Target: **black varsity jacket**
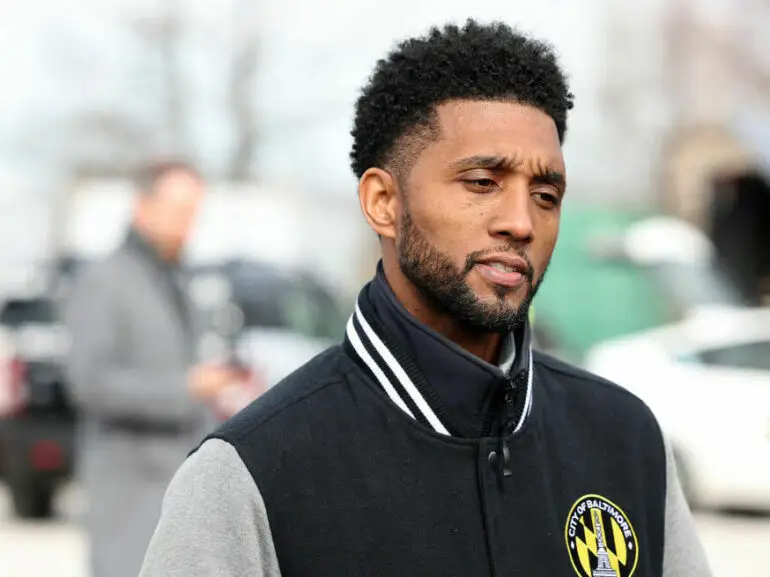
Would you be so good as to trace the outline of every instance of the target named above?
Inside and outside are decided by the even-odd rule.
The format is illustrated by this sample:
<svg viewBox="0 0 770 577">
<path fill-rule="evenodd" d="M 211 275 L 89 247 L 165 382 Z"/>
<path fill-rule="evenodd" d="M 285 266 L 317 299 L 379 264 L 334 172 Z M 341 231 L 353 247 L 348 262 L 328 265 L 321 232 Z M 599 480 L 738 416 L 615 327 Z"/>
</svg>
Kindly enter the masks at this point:
<svg viewBox="0 0 770 577">
<path fill-rule="evenodd" d="M 332 348 L 295 372 L 213 433 L 184 464 L 171 486 L 141 575 L 208 575 L 359 576 L 698 577 L 709 573 L 656 420 L 644 404 L 622 388 L 530 349 L 527 326 L 513 335 L 515 358 L 501 370 L 463 352 L 412 319 L 400 318 L 383 303 L 383 277 L 363 289 L 342 346 Z M 664 552 L 673 547 L 686 559 L 664 560 Z"/>
</svg>

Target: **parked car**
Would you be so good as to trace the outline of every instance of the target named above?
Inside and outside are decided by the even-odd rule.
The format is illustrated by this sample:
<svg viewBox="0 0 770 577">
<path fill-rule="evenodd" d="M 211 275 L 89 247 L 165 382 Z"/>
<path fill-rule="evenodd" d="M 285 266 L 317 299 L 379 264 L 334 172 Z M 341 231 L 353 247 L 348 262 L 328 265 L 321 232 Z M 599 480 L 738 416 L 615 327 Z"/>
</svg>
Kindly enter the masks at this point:
<svg viewBox="0 0 770 577">
<path fill-rule="evenodd" d="M 0 436 L 0 459 L 16 513 L 22 518 L 38 518 L 50 516 L 52 508 L 52 497 L 59 483 L 68 477 L 72 471 L 75 415 L 69 397 L 64 372 L 63 361 L 68 341 L 65 331 L 59 320 L 55 303 L 44 295 L 26 298 L 17 298 L 6 302 L 0 311 Z"/>
<path fill-rule="evenodd" d="M 268 263 L 237 259 L 210 265 L 200 265 L 192 269 L 191 293 L 203 315 L 203 324 L 209 330 L 203 344 L 203 356 L 214 357 L 228 356 L 230 360 L 248 369 L 243 379 L 250 382 L 251 398 L 244 397 L 238 409 L 331 345 L 342 342 L 347 316 L 342 313 L 338 299 L 331 290 L 308 273 L 288 270 Z"/>
<path fill-rule="evenodd" d="M 623 386 L 645 401 L 655 414 L 672 443 L 686 495 L 693 506 L 770 510 L 770 308 L 759 309 L 726 306 L 700 308 L 680 322 L 607 342 L 593 348 L 585 358 L 585 368 Z"/>
</svg>

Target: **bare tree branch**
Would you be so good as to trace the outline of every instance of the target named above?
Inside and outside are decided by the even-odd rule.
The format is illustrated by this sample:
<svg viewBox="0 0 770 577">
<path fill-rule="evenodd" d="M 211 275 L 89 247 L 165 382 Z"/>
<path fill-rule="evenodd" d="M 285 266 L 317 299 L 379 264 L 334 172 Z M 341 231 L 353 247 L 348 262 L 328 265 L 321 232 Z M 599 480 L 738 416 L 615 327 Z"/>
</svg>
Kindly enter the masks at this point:
<svg viewBox="0 0 770 577">
<path fill-rule="evenodd" d="M 255 98 L 255 78 L 258 61 L 258 55 L 257 38 L 251 37 L 246 40 L 242 48 L 234 57 L 230 73 L 229 94 L 229 106 L 236 140 L 233 154 L 227 176 L 235 180 L 244 180 L 251 176 L 251 169 L 254 155 L 256 151 L 258 135 L 254 104 Z"/>
<path fill-rule="evenodd" d="M 158 56 L 160 63 L 160 81 L 162 93 L 158 95 L 162 115 L 161 122 L 167 137 L 169 147 L 180 153 L 190 154 L 187 130 L 187 93 L 180 60 L 181 43 L 183 32 L 183 7 L 177 0 L 160 0 L 160 5 L 157 13 L 127 23 L 144 41 L 148 45 L 150 53 Z"/>
<path fill-rule="evenodd" d="M 194 161 L 203 154 L 193 139 L 200 120 L 189 115 L 200 110 L 200 103 L 224 107 L 218 111 L 209 109 L 210 118 L 203 119 L 204 127 L 211 118 L 224 117 L 235 139 L 229 154 L 223 155 L 223 176 L 237 181 L 253 178 L 254 157 L 259 143 L 258 120 L 256 110 L 256 78 L 259 62 L 259 38 L 254 26 L 253 4 L 246 0 L 237 3 L 232 30 L 220 29 L 219 42 L 207 22 L 191 12 L 184 0 L 154 0 L 152 4 L 136 10 L 109 11 L 106 23 L 122 40 L 114 46 L 121 50 L 112 70 L 120 89 L 111 96 L 73 99 L 72 109 L 64 113 L 63 128 L 54 132 L 63 136 L 59 157 L 80 171 L 120 172 L 144 156 L 159 152 L 183 154 Z M 74 94 L 79 94 L 84 78 L 91 80 L 93 68 L 106 68 L 101 56 L 88 39 L 69 34 L 54 39 L 63 46 L 57 52 L 66 66 L 58 67 L 62 86 Z M 203 78 L 187 74 L 206 74 L 206 82 L 224 82 L 223 99 L 208 102 L 195 92 L 193 81 Z M 196 52 L 185 53 L 189 41 L 194 48 L 205 46 L 215 67 L 186 67 L 187 59 L 196 57 Z"/>
<path fill-rule="evenodd" d="M 68 163 L 77 176 L 120 176 L 129 173 L 151 149 L 151 143 L 154 137 L 153 131 L 135 119 L 117 112 L 93 110 L 71 119 L 64 128 L 62 133 L 69 136 L 67 140 L 70 144 L 66 152 Z"/>
</svg>

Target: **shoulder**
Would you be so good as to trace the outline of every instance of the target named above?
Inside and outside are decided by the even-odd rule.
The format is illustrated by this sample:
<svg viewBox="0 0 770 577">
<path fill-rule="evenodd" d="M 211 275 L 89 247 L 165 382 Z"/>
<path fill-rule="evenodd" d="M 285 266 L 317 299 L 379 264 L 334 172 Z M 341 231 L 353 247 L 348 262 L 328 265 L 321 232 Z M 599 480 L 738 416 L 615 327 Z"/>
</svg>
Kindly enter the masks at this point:
<svg viewBox="0 0 770 577">
<path fill-rule="evenodd" d="M 213 496 L 232 497 L 240 494 L 251 493 L 254 483 L 237 453 L 231 445 L 220 439 L 209 439 L 198 447 L 183 463 L 176 473 L 169 486 L 169 493 L 179 495 L 194 492 L 199 493 L 201 498 L 209 498 Z M 234 485 L 238 485 L 238 490 L 233 492 Z M 195 500 L 196 495 L 189 495 Z"/>
<path fill-rule="evenodd" d="M 119 249 L 117 251 L 86 265 L 74 277 L 65 297 L 64 303 L 66 314 L 76 314 L 82 311 L 91 317 L 95 311 L 104 310 L 119 310 L 126 298 L 130 298 L 137 272 L 130 257 L 125 250 Z"/>
<path fill-rule="evenodd" d="M 91 305 L 104 305 L 106 300 L 115 300 L 109 298 L 113 290 L 114 285 L 113 276 L 113 268 L 110 263 L 110 257 L 85 265 L 74 277 L 66 298 L 66 305 L 69 310 L 78 310 L 83 307 L 90 309 Z"/>
<path fill-rule="evenodd" d="M 204 575 L 280 575 L 264 502 L 258 487 L 234 448 L 222 440 L 213 439 L 206 442 L 182 464 L 171 481 L 164 497 L 160 518 L 146 553 L 141 573 L 142 577 Z"/>
<path fill-rule="evenodd" d="M 349 370 L 344 361 L 345 354 L 340 346 L 334 346 L 321 353 L 286 377 L 248 406 L 221 426 L 212 436 L 222 438 L 237 445 L 241 441 L 267 429 L 280 429 L 286 425 L 286 431 L 296 430 L 292 423 L 302 422 L 306 425 L 309 419 L 320 418 L 317 411 L 327 405 L 331 408 L 339 404 L 339 392 Z"/>
<path fill-rule="evenodd" d="M 83 270 L 76 275 L 74 284 L 75 288 L 91 288 L 109 286 L 114 285 L 114 278 L 116 273 L 125 266 L 126 260 L 125 251 L 119 250 L 84 266 Z"/>
<path fill-rule="evenodd" d="M 627 419 L 647 422 L 657 428 L 657 422 L 651 410 L 642 400 L 626 389 L 615 383 L 585 370 L 540 352 L 534 352 L 533 357 L 536 373 L 541 379 L 546 387 L 562 398 L 567 399 L 568 404 L 574 408 L 583 407 L 597 411 L 608 411 L 612 414 Z"/>
</svg>

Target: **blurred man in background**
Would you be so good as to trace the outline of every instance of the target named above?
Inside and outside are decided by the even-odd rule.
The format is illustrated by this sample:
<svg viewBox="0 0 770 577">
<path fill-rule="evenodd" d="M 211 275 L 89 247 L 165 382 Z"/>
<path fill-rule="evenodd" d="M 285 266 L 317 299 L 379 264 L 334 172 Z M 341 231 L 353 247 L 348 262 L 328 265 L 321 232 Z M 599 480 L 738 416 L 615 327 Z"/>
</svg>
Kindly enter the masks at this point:
<svg viewBox="0 0 770 577">
<path fill-rule="evenodd" d="M 68 303 L 66 317 L 73 340 L 68 366 L 75 402 L 81 418 L 79 463 L 89 502 L 87 522 L 91 540 L 92 568 L 95 577 L 136 577 L 158 517 L 163 494 L 171 477 L 206 424 L 206 404 L 231 382 L 230 370 L 216 365 L 195 365 L 197 342 L 195 316 L 181 280 L 179 261 L 204 193 L 204 184 L 196 169 L 181 161 L 150 164 L 139 177 L 132 224 L 123 245 L 112 255 L 86 272 L 77 284 Z"/>
</svg>

